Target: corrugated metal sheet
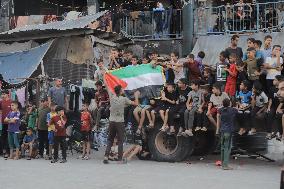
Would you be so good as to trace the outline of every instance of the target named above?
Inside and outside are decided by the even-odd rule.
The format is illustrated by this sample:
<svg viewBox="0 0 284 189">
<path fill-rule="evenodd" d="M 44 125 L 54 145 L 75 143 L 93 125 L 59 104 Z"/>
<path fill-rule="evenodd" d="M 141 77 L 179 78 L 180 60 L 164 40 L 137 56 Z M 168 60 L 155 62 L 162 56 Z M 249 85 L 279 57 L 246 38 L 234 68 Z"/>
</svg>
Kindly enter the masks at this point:
<svg viewBox="0 0 284 189">
<path fill-rule="evenodd" d="M 32 74 L 35 71 L 45 55 L 53 41 L 49 42 L 35 48 L 33 48 L 27 51 L 16 52 L 10 53 L 0 53 L 0 73 L 3 77 L 4 81 L 9 82 L 7 83 L 18 84 L 24 82 L 25 80 L 24 78 L 29 78 Z M 21 78 L 23 79 L 15 79 L 17 78 Z"/>
<path fill-rule="evenodd" d="M 78 18 L 79 19 L 73 20 L 68 20 L 53 22 L 46 24 L 28 25 L 24 27 L 18 28 L 13 29 L 5 32 L 0 33 L 0 37 L 2 35 L 20 33 L 18 32 L 23 32 L 39 30 L 39 31 L 46 30 L 66 30 L 83 28 L 87 27 L 89 24 L 95 21 L 106 13 L 107 13 L 107 11 L 103 11 L 94 15 L 90 15 Z"/>
</svg>

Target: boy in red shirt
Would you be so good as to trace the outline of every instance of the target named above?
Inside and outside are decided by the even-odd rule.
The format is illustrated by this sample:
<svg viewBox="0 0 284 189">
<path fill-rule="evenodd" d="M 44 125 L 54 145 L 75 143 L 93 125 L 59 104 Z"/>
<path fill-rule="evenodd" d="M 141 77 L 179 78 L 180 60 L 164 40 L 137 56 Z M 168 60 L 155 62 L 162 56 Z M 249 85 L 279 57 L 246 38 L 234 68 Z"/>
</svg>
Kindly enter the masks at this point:
<svg viewBox="0 0 284 189">
<path fill-rule="evenodd" d="M 65 126 L 67 121 L 67 119 L 65 115 L 64 108 L 59 106 L 56 108 L 57 115 L 52 118 L 50 122 L 50 124 L 54 124 L 55 125 L 54 138 L 54 157 L 51 163 L 56 163 L 58 160 L 58 149 L 60 144 L 60 146 L 62 151 L 62 155 L 63 159 L 59 162 L 61 163 L 65 163 L 67 162 L 66 157 L 66 148 L 67 150 L 66 143 L 66 130 Z"/>
<path fill-rule="evenodd" d="M 228 72 L 228 75 L 225 87 L 225 92 L 231 97 L 235 96 L 236 92 L 237 75 L 238 74 L 237 70 L 237 66 L 236 64 L 237 58 L 236 54 L 231 54 L 229 58 L 230 66 L 229 68 L 225 68 L 224 70 Z"/>
<path fill-rule="evenodd" d="M 85 102 L 82 106 L 81 119 L 81 131 L 83 138 L 83 150 L 82 159 L 84 160 L 88 160 L 89 158 L 90 153 L 90 149 L 91 131 L 92 127 L 91 129 L 92 118 L 91 114 L 88 110 L 89 106 L 88 103 Z"/>
</svg>

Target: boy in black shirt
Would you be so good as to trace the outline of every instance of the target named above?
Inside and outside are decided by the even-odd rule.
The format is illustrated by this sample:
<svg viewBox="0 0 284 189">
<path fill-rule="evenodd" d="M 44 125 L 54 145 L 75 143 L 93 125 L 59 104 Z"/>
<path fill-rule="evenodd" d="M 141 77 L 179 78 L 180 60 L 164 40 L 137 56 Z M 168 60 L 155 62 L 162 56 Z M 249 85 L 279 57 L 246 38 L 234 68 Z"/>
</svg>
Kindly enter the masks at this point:
<svg viewBox="0 0 284 189">
<path fill-rule="evenodd" d="M 161 95 L 161 99 L 162 103 L 159 109 L 159 111 L 161 118 L 163 121 L 163 125 L 161 129 L 161 131 L 162 131 L 166 132 L 169 128 L 168 123 L 168 114 L 169 110 L 175 106 L 178 98 L 177 94 L 175 91 L 175 85 L 172 83 L 168 83 L 166 86 L 165 91 L 162 91 Z M 172 127 L 170 132 L 173 133 L 175 133 L 175 131 L 173 127 Z"/>
<path fill-rule="evenodd" d="M 277 75 L 273 81 L 273 85 L 270 89 L 268 94 L 269 100 L 266 117 L 266 123 L 269 134 L 267 136 L 268 139 L 271 139 L 277 136 L 277 132 L 279 131 L 278 125 L 279 119 L 280 118 L 282 118 L 282 114 L 283 114 L 281 110 L 282 106 L 282 103 L 281 105 L 277 96 L 278 89 L 277 87 L 279 83 L 280 82 L 284 80 L 284 76 L 280 75 Z M 278 119 L 275 119 L 275 115 L 278 115 L 276 116 Z M 268 126 L 272 125 L 272 127 L 270 127 Z"/>
<path fill-rule="evenodd" d="M 174 131 L 174 119 L 175 121 L 174 115 L 178 113 L 179 113 L 181 117 L 179 118 L 182 120 L 184 120 L 184 112 L 186 109 L 186 103 L 188 95 L 188 93 L 192 90 L 187 86 L 187 82 L 185 78 L 183 78 L 178 81 L 178 86 L 177 90 L 178 98 L 175 106 L 169 109 L 168 118 L 168 123 L 170 127 L 171 130 Z M 182 131 L 183 133 L 184 123 L 183 125 L 179 127 L 179 131 L 177 136 L 181 136 Z M 182 122 L 183 124 L 183 121 Z"/>
</svg>

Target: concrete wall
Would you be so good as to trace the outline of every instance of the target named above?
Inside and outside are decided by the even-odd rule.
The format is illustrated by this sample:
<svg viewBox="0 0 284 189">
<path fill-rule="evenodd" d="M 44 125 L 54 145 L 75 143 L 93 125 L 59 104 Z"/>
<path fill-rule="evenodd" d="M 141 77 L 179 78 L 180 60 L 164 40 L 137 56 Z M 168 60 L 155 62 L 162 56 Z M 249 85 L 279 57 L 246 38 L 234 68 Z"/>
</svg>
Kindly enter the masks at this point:
<svg viewBox="0 0 284 189">
<path fill-rule="evenodd" d="M 218 61 L 219 57 L 219 53 L 223 50 L 224 50 L 230 45 L 230 41 L 231 35 L 211 35 L 209 36 L 201 36 L 198 38 L 196 43 L 192 52 L 193 52 L 196 56 L 199 51 L 204 51 L 206 55 L 205 60 L 204 58 L 204 63 L 210 65 L 215 65 Z M 242 35 L 240 36 L 239 47 L 242 47 L 244 53 L 247 49 L 247 47 L 246 42 L 247 38 L 252 37 L 259 40 L 264 41 L 264 37 L 269 34 L 273 37 L 273 45 L 278 44 L 282 46 L 284 46 L 284 32 L 280 32 L 276 33 L 260 33 L 249 35 Z"/>
</svg>

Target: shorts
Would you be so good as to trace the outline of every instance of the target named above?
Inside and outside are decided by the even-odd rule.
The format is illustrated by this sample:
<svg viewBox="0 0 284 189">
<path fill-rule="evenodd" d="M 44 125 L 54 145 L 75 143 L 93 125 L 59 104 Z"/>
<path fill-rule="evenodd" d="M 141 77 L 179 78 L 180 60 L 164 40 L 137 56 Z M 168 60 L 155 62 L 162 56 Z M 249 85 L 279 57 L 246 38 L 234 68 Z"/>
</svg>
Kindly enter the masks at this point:
<svg viewBox="0 0 284 189">
<path fill-rule="evenodd" d="M 88 142 L 91 141 L 92 137 L 90 130 L 89 132 L 85 131 L 81 131 L 82 137 L 82 141 Z"/>
<path fill-rule="evenodd" d="M 212 107 L 210 110 L 210 114 L 214 117 L 217 115 L 218 109 L 216 107 Z"/>
<path fill-rule="evenodd" d="M 234 96 L 236 93 L 236 83 L 235 82 L 233 83 L 226 83 L 225 90 L 225 92 L 231 96 Z"/>
<path fill-rule="evenodd" d="M 37 147 L 38 147 L 36 142 L 35 141 L 32 145 L 32 149 L 37 149 Z M 28 145 L 24 145 L 23 147 L 25 150 L 29 149 L 29 143 Z"/>
<path fill-rule="evenodd" d="M 48 139 L 49 145 L 54 145 L 54 131 L 48 131 Z"/>
<path fill-rule="evenodd" d="M 15 147 L 16 148 L 20 148 L 19 139 L 19 133 L 9 132 L 8 133 L 8 138 L 9 148 L 12 149 Z"/>
<path fill-rule="evenodd" d="M 151 106 L 149 105 L 142 106 L 140 105 L 138 106 L 134 109 L 134 112 L 138 112 L 139 114 L 142 110 L 146 110 L 150 109 Z"/>
</svg>

